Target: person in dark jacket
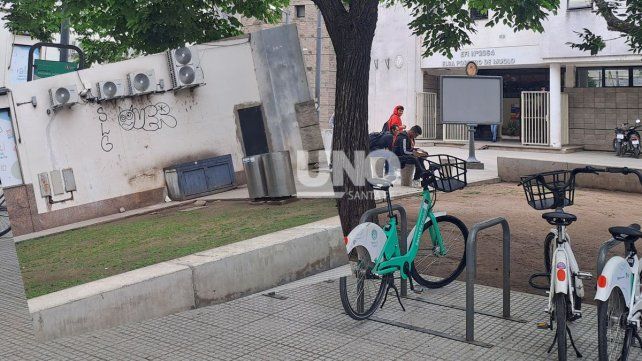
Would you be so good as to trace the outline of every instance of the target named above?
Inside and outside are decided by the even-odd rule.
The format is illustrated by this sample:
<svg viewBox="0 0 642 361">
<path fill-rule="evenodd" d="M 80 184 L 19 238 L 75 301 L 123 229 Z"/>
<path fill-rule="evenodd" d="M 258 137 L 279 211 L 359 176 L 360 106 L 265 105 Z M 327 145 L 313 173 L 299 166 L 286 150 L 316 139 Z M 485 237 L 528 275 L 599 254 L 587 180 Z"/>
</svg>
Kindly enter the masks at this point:
<svg viewBox="0 0 642 361">
<path fill-rule="evenodd" d="M 419 180 L 425 169 L 424 165 L 422 160 L 414 155 L 414 141 L 416 137 L 422 134 L 422 128 L 416 125 L 409 129 L 410 130 L 399 133 L 395 141 L 393 149 L 394 152 L 399 158 L 402 168 L 407 164 L 411 164 L 415 166 L 414 180 Z"/>
</svg>

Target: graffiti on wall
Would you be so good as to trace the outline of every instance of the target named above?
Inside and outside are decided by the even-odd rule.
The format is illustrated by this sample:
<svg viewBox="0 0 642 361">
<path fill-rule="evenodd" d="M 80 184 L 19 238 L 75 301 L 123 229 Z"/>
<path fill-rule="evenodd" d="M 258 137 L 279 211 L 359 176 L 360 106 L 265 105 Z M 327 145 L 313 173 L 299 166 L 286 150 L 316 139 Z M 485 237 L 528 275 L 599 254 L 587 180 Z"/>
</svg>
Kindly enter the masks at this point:
<svg viewBox="0 0 642 361">
<path fill-rule="evenodd" d="M 171 113 L 171 108 L 167 103 L 161 102 L 141 107 L 135 107 L 132 105 L 128 108 L 118 108 L 117 122 L 121 129 L 125 131 L 160 131 L 163 127 L 174 128 L 177 126 L 177 120 Z M 101 149 L 105 152 L 109 152 L 114 148 L 114 144 L 110 141 L 110 134 L 111 130 L 107 129 L 107 123 L 110 117 L 102 106 L 97 108 L 97 113 L 100 124 L 101 132 Z"/>
<path fill-rule="evenodd" d="M 121 128 L 127 131 L 133 130 L 156 131 L 162 129 L 164 125 L 171 128 L 175 128 L 177 124 L 175 117 L 170 114 L 171 110 L 168 104 L 161 102 L 155 104 L 146 106 L 142 108 L 135 108 L 133 105 L 129 108 L 120 110 L 118 117 L 118 121 Z"/>
</svg>

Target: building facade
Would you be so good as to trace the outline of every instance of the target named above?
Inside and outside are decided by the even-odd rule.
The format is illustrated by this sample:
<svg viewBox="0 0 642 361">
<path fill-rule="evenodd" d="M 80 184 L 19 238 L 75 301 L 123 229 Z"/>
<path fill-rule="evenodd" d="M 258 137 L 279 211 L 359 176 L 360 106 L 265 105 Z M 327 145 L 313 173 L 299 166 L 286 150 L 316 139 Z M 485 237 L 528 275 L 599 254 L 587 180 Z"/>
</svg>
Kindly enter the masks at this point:
<svg viewBox="0 0 642 361">
<path fill-rule="evenodd" d="M 615 126 L 642 117 L 642 56 L 633 54 L 619 33 L 608 31 L 605 20 L 593 12 L 593 4 L 586 0 L 567 0 L 561 2 L 561 7 L 556 15 L 551 14 L 544 24 L 544 32 L 521 31 L 517 33 L 505 26 L 485 27 L 488 17 L 478 16 L 476 22 L 477 32 L 471 35 L 472 44 L 454 53 L 452 60 L 440 55 L 424 57 L 420 38 L 411 34 L 407 26 L 410 19 L 409 11 L 400 6 L 380 7 L 372 57 L 370 87 L 370 130 L 379 129 L 385 117 L 383 113 L 396 104 L 409 104 L 412 111 L 406 113 L 405 122 L 418 124 L 435 130 L 427 132 L 434 139 L 465 140 L 465 132 L 458 135 L 453 126 L 442 127 L 439 121 L 438 96 L 440 75 L 465 74 L 464 67 L 469 62 L 475 62 L 479 68 L 479 75 L 501 76 L 504 80 L 502 135 L 504 139 L 520 139 L 523 144 L 558 148 L 568 144 L 580 145 L 589 150 L 611 150 Z M 566 43 L 579 41 L 576 32 L 586 28 L 608 40 L 605 49 L 595 56 L 571 47 Z M 489 132 L 481 127 L 475 137 L 487 139 Z"/>
</svg>

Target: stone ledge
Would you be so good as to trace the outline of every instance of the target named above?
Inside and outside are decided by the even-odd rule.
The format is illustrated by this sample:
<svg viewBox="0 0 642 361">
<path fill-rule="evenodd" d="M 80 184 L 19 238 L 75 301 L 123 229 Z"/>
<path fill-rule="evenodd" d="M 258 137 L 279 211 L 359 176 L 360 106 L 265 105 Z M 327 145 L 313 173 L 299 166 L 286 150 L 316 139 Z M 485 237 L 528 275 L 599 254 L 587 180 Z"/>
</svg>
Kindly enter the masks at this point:
<svg viewBox="0 0 642 361">
<path fill-rule="evenodd" d="M 226 301 L 261 291 L 346 264 L 347 260 L 338 217 L 327 219 L 265 235 L 128 272 L 35 298 L 28 301 L 36 335 L 40 340 L 80 334 L 91 331 L 162 316 Z"/>
</svg>

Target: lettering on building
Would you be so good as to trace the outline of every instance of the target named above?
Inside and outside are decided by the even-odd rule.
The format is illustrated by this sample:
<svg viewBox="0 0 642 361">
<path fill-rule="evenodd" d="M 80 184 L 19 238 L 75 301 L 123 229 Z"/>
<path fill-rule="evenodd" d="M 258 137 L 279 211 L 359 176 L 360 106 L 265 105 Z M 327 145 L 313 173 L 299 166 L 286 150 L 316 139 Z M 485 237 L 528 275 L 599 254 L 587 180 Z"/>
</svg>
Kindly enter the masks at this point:
<svg viewBox="0 0 642 361">
<path fill-rule="evenodd" d="M 463 50 L 456 54 L 456 59 L 442 61 L 442 67 L 465 67 L 468 62 L 473 61 L 479 66 L 515 65 L 517 60 L 513 57 L 498 57 L 496 53 L 495 49 L 475 49 L 471 50 Z"/>
</svg>

